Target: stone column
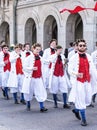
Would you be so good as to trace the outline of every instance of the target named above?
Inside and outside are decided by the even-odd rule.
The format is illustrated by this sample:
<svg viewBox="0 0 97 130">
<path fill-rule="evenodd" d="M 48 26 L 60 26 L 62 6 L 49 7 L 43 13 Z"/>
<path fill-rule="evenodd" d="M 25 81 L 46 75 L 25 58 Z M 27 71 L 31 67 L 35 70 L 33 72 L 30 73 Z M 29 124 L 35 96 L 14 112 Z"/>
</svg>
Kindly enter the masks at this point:
<svg viewBox="0 0 97 130">
<path fill-rule="evenodd" d="M 37 33 L 37 42 L 41 44 L 44 49 L 43 41 L 44 37 L 43 39 L 43 24 L 40 23 L 39 25 L 36 25 Z"/>
<path fill-rule="evenodd" d="M 1 0 L 1 6 L 3 9 L 4 5 L 3 0 Z"/>
<path fill-rule="evenodd" d="M 90 53 L 93 51 L 94 51 L 95 46 L 95 42 L 94 38 L 95 36 L 94 35 L 95 31 L 94 26 L 95 28 L 95 25 L 93 21 L 90 20 L 92 19 L 88 19 L 88 23 L 84 23 L 84 25 L 83 30 L 84 28 L 83 33 L 83 38 L 86 40 L 87 44 L 87 50 L 88 48 L 87 52 Z"/>
<path fill-rule="evenodd" d="M 5 6 L 7 9 L 8 5 L 8 0 L 5 0 Z"/>
<path fill-rule="evenodd" d="M 25 42 L 25 29 L 24 25 L 18 24 L 17 25 L 17 39 L 18 43 L 20 43 L 24 44 Z M 18 22 L 17 21 L 17 23 L 18 23 Z"/>
<path fill-rule="evenodd" d="M 58 26 L 58 44 L 62 46 L 64 50 L 66 47 L 66 33 L 65 29 L 66 31 L 65 24 L 61 25 L 63 26 Z"/>
<path fill-rule="evenodd" d="M 10 14 L 9 12 L 10 16 L 9 14 L 10 22 L 10 44 L 15 44 L 14 37 L 14 30 L 15 32 L 14 27 L 14 20 L 13 7 L 13 0 L 10 0 L 9 3 L 9 7 L 10 11 L 9 9 Z"/>
</svg>

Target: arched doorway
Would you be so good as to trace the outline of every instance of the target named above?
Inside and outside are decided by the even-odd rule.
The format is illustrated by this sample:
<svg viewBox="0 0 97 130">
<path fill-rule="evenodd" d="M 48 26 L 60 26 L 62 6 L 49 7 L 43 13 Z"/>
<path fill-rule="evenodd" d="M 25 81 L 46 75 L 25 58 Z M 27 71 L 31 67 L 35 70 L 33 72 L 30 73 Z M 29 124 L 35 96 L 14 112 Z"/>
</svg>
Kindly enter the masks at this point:
<svg viewBox="0 0 97 130">
<path fill-rule="evenodd" d="M 4 40 L 6 44 L 8 44 L 9 46 L 10 40 L 10 35 L 9 28 L 9 24 L 7 22 L 3 22 L 0 26 L 0 42 Z"/>
<path fill-rule="evenodd" d="M 69 15 L 69 16 L 67 20 L 66 27 L 66 47 L 69 47 L 69 43 L 72 42 L 73 42 L 77 39 L 79 39 L 83 38 L 83 24 L 81 16 L 78 14 L 73 14 Z"/>
<path fill-rule="evenodd" d="M 37 34 L 35 21 L 31 18 L 29 18 L 26 23 L 25 26 L 25 43 L 30 43 L 31 45 L 35 43 L 36 43 L 37 39 Z"/>
<path fill-rule="evenodd" d="M 49 15 L 46 19 L 44 23 L 44 49 L 48 47 L 50 45 L 48 44 L 51 39 L 59 39 L 57 38 L 58 36 L 58 29 L 56 20 L 53 16 Z"/>
</svg>

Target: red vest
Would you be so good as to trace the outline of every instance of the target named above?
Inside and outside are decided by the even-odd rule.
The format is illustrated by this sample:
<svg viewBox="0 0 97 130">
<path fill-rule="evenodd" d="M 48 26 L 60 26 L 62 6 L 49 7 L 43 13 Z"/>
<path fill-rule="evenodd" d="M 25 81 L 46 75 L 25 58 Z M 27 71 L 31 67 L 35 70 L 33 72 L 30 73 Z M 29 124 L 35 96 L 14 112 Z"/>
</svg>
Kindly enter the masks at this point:
<svg viewBox="0 0 97 130">
<path fill-rule="evenodd" d="M 85 58 L 79 56 L 79 71 L 77 72 L 82 73 L 83 73 L 83 78 L 77 78 L 77 80 L 83 83 L 87 81 L 90 82 L 90 78 L 89 67 L 89 63 L 87 57 Z"/>
<path fill-rule="evenodd" d="M 23 74 L 22 67 L 22 62 L 20 56 L 18 59 L 17 57 L 16 64 L 16 74 Z"/>
<path fill-rule="evenodd" d="M 10 71 L 11 67 L 11 62 L 10 64 L 9 57 L 10 55 L 8 53 L 4 53 L 4 59 L 2 60 L 7 61 L 8 59 L 8 63 L 4 66 L 4 72 L 8 71 L 6 70 Z"/>
<path fill-rule="evenodd" d="M 51 48 L 50 47 L 51 51 L 51 55 L 55 54 L 55 49 Z M 50 69 L 52 64 L 52 63 L 50 63 L 49 66 Z"/>
<path fill-rule="evenodd" d="M 63 76 L 64 74 L 63 64 L 62 61 L 61 56 L 58 56 L 57 60 L 55 64 L 54 75 L 58 77 L 59 76 Z"/>
<path fill-rule="evenodd" d="M 41 64 L 40 57 L 37 55 L 35 55 L 35 60 L 34 67 L 37 67 L 37 70 L 33 70 L 32 77 L 35 78 L 40 78 L 42 75 L 41 68 Z"/>
</svg>

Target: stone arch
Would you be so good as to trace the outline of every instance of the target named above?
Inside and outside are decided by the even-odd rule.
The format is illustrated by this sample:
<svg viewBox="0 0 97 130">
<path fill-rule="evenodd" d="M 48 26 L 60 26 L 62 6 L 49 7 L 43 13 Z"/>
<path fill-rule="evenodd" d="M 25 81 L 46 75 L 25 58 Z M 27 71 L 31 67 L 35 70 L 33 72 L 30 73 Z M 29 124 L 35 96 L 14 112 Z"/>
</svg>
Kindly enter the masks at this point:
<svg viewBox="0 0 97 130">
<path fill-rule="evenodd" d="M 30 18 L 26 21 L 25 28 L 25 43 L 30 43 L 31 45 L 35 43 L 36 43 L 37 39 L 37 32 L 36 25 L 35 21 L 31 18 Z"/>
<path fill-rule="evenodd" d="M 70 42 L 72 42 L 76 40 L 76 39 L 83 38 L 83 22 L 81 17 L 78 13 L 76 14 L 70 14 L 67 20 L 66 27 L 66 46 L 68 47 Z"/>
<path fill-rule="evenodd" d="M 10 40 L 10 35 L 9 26 L 8 22 L 6 22 L 4 21 L 0 26 L 0 41 L 4 40 L 9 46 Z"/>
<path fill-rule="evenodd" d="M 36 25 L 37 28 L 39 26 L 39 22 L 40 22 L 39 16 L 36 11 L 30 9 L 30 8 L 27 10 L 23 10 L 22 15 L 21 14 L 21 13 L 17 16 L 22 18 L 20 19 L 18 19 L 18 24 L 21 25 L 21 24 L 24 25 L 25 28 L 25 25 L 28 19 L 31 18 L 35 21 Z M 28 13 L 27 14 L 27 15 L 24 14 Z"/>
<path fill-rule="evenodd" d="M 44 8 L 43 9 L 40 13 L 40 14 L 44 14 L 44 15 L 41 16 L 41 20 L 43 24 L 44 23 L 47 17 L 50 15 L 54 17 L 56 19 L 58 26 L 62 26 L 62 17 L 59 11 L 59 9 L 53 6 L 49 6 Z M 45 11 L 45 14 L 44 13 Z"/>
<path fill-rule="evenodd" d="M 44 48 L 46 48 L 50 45 L 48 44 L 51 39 L 57 39 L 58 41 L 58 27 L 56 19 L 55 20 L 54 16 L 50 15 L 45 19 L 44 26 L 44 43 L 43 41 L 44 45 Z"/>
</svg>

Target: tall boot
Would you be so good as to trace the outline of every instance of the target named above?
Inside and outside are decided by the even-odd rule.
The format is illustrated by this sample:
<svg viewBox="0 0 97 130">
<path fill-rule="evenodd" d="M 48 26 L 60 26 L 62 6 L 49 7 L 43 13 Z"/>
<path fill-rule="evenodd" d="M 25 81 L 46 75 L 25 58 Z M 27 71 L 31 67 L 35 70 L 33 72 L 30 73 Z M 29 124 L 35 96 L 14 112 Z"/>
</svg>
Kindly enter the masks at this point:
<svg viewBox="0 0 97 130">
<path fill-rule="evenodd" d="M 85 109 L 81 109 L 83 110 L 80 110 L 81 119 L 82 119 L 81 125 L 83 126 L 87 126 L 86 117 L 85 113 Z"/>
<path fill-rule="evenodd" d="M 20 102 L 25 105 L 26 105 L 26 103 L 24 99 L 24 95 L 25 94 L 21 93 L 21 98 Z"/>
<path fill-rule="evenodd" d="M 57 94 L 53 94 L 54 105 L 54 109 L 55 108 L 59 107 L 57 105 Z"/>
<path fill-rule="evenodd" d="M 19 104 L 18 101 L 17 96 L 17 92 L 15 93 L 13 93 L 14 101 L 15 104 Z"/>
<path fill-rule="evenodd" d="M 46 112 L 48 109 L 44 107 L 44 103 L 43 102 L 39 102 L 40 106 L 40 112 Z"/>
<path fill-rule="evenodd" d="M 27 104 L 27 111 L 30 111 L 30 107 L 31 107 L 30 101 L 27 101 L 26 106 Z"/>
<path fill-rule="evenodd" d="M 95 104 L 96 95 L 95 93 L 92 97 L 93 104 L 94 102 Z"/>
<path fill-rule="evenodd" d="M 6 100 L 9 100 L 8 91 L 8 87 L 6 87 L 4 89 L 6 98 L 8 99 Z"/>
<path fill-rule="evenodd" d="M 70 107 L 67 103 L 67 93 L 63 93 L 63 101 L 64 103 L 63 108 L 69 109 Z"/>
</svg>

